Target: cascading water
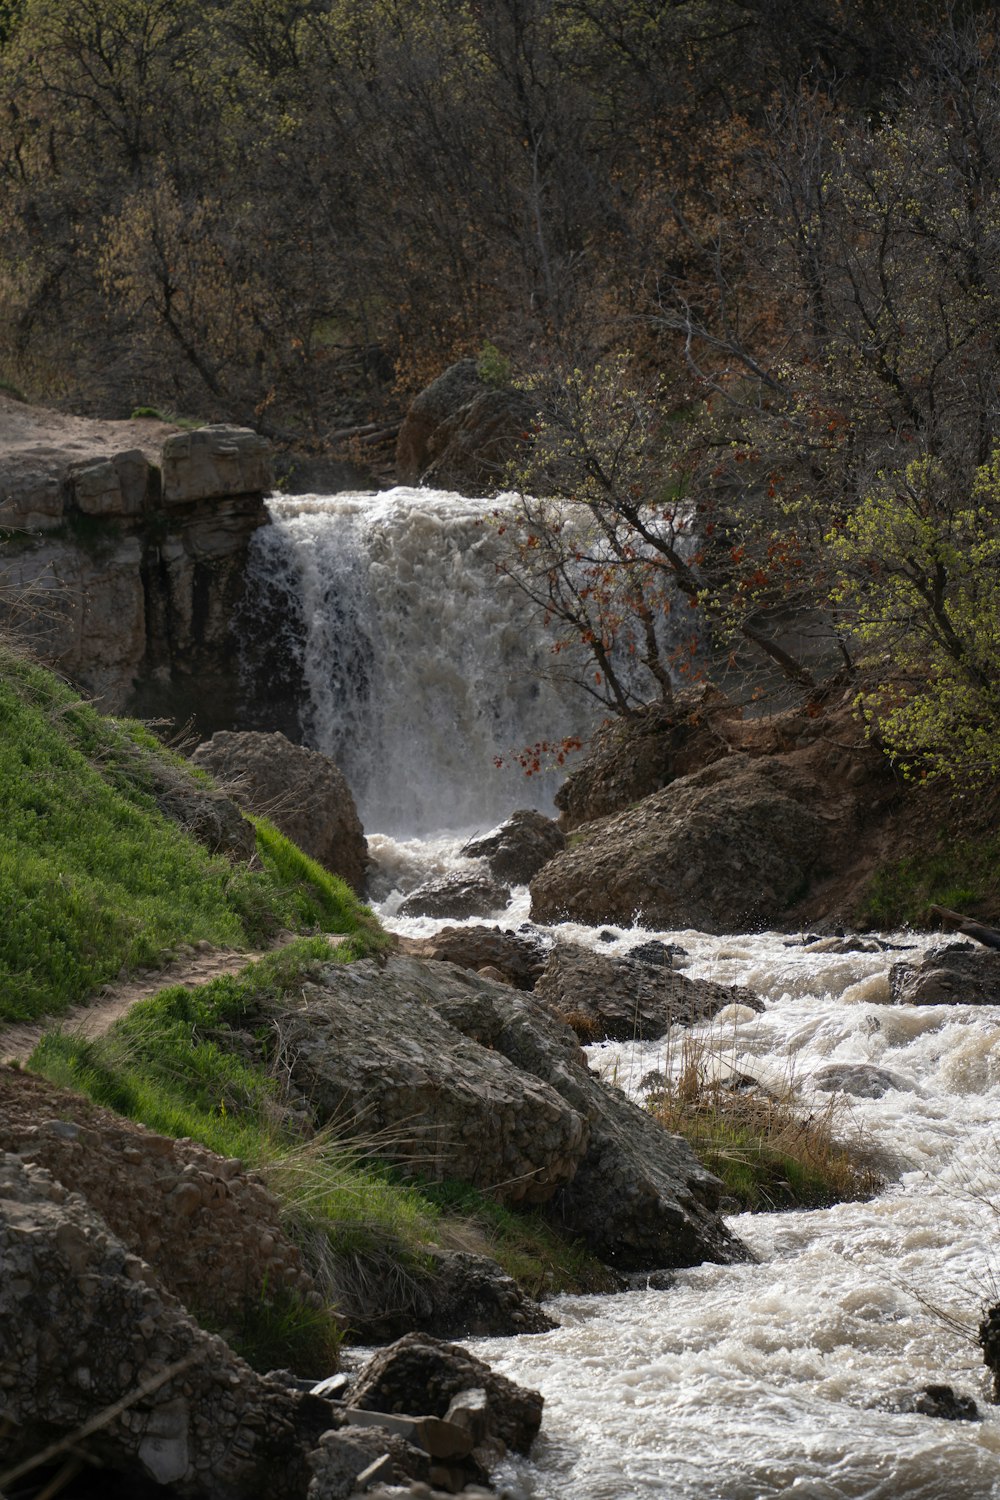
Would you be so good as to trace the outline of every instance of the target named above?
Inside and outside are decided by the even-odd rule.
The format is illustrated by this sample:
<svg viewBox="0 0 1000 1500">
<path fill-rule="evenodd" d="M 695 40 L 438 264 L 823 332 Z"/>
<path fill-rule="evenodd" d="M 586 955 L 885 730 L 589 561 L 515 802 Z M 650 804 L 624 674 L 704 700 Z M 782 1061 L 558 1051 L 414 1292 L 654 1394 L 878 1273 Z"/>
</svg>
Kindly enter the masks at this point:
<svg viewBox="0 0 1000 1500">
<path fill-rule="evenodd" d="M 604 929 L 600 949 L 613 954 L 655 935 L 686 948 L 689 975 L 748 985 L 766 1000 L 763 1015 L 735 1006 L 693 1033 L 728 1068 L 784 1090 L 795 1083 L 805 1110 L 829 1107 L 814 1077 L 828 1063 L 878 1065 L 893 1081 L 880 1098 L 847 1098 L 841 1132 L 864 1131 L 888 1161 L 889 1188 L 873 1201 L 811 1211 L 737 1216 L 731 1223 L 759 1263 L 681 1271 L 667 1290 L 639 1289 L 614 1297 L 560 1299 L 550 1308 L 562 1325 L 548 1335 L 476 1342 L 476 1353 L 547 1398 L 542 1432 L 530 1461 L 509 1462 L 499 1477 L 523 1500 L 1000 1500 L 1000 1427 L 974 1335 L 981 1306 L 998 1295 L 1000 1200 L 1000 960 L 996 1006 L 890 1006 L 887 973 L 896 953 L 812 953 L 777 934 L 730 937 Z M 371 828 L 418 832 L 487 824 L 550 788 L 494 771 L 494 754 L 581 726 L 585 705 L 545 677 L 546 652 L 515 593 L 494 570 L 488 503 L 398 490 L 388 494 L 272 502 L 274 524 L 257 536 L 256 583 L 288 621 L 309 697 L 303 709 L 310 740 L 342 763 Z M 673 1034 L 662 1043 L 592 1047 L 591 1063 L 636 1097 L 649 1071 L 676 1069 L 683 1041 Z M 947 1384 L 978 1399 L 983 1421 L 949 1423 L 903 1409 L 928 1384 Z M 454 863 L 460 840 L 395 842 L 393 856 L 407 886 Z M 393 900 L 382 908 L 389 925 L 416 936 L 442 925 L 428 919 L 395 920 Z M 514 928 L 530 914 L 521 889 L 503 920 Z M 568 924 L 559 935 L 596 946 L 597 932 Z"/>
<path fill-rule="evenodd" d="M 306 741 L 334 757 L 351 785 L 365 826 L 382 833 L 413 834 L 486 827 L 520 804 L 548 808 L 561 776 L 553 772 L 526 781 L 519 766 L 494 762 L 537 742 L 587 731 L 595 711 L 579 688 L 554 676 L 555 661 L 523 595 L 496 569 L 497 539 L 492 517 L 496 504 L 433 491 L 398 489 L 378 495 L 349 494 L 270 501 L 272 524 L 257 532 L 251 559 L 251 592 L 285 616 L 288 654 L 302 670 L 307 696 L 303 716 Z"/>
</svg>

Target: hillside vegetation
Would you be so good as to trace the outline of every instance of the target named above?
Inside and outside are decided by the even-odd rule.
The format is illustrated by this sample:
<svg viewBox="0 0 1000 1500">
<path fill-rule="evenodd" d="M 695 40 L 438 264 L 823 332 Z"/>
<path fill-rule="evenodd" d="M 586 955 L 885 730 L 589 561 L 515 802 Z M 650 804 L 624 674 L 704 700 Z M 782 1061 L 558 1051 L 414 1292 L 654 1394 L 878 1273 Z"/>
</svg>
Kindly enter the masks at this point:
<svg viewBox="0 0 1000 1500">
<path fill-rule="evenodd" d="M 162 963 L 174 944 L 203 941 L 240 948 L 264 947 L 281 928 L 341 933 L 360 951 L 385 942 L 376 921 L 343 882 L 314 863 L 264 820 L 255 820 L 255 835 L 241 854 L 211 853 L 189 830 L 206 823 L 216 835 L 237 817 L 207 779 L 165 748 L 139 723 L 102 717 L 53 675 L 5 649 L 0 661 L 0 1020 L 22 1020 L 63 1011 L 124 971 Z"/>
</svg>

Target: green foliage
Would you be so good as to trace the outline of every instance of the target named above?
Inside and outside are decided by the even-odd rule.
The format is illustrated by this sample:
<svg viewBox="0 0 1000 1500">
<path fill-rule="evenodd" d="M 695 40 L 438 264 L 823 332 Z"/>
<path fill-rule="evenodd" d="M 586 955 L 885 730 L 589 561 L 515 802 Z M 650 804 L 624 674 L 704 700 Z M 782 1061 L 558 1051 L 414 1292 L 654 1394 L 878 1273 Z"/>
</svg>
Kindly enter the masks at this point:
<svg viewBox="0 0 1000 1500">
<path fill-rule="evenodd" d="M 922 928 L 927 925 L 929 906 L 937 905 L 991 922 L 1000 914 L 1000 836 L 955 837 L 951 829 L 941 827 L 933 849 L 921 852 L 882 866 L 871 879 L 859 903 L 857 919 L 867 927 L 888 930 L 905 927 Z"/>
<path fill-rule="evenodd" d="M 840 572 L 835 598 L 852 616 L 869 682 L 858 695 L 857 705 L 905 777 L 946 776 L 957 782 L 976 784 L 1000 773 L 1000 680 L 995 669 L 1000 649 L 1000 456 L 1000 451 L 974 475 L 970 494 L 955 497 L 943 465 L 926 457 L 910 463 L 902 472 L 888 473 L 828 541 Z"/>
<path fill-rule="evenodd" d="M 433 1265 L 428 1248 L 451 1244 L 491 1255 L 534 1294 L 607 1287 L 605 1271 L 579 1247 L 568 1245 L 534 1215 L 517 1216 L 461 1183 L 431 1184 L 408 1179 L 379 1159 L 380 1142 L 339 1138 L 331 1129 L 301 1136 L 301 1100 L 287 1100 L 278 1059 L 266 1066 L 270 1029 L 258 1017 L 267 1003 L 293 1001 L 326 964 L 339 961 L 324 938 L 300 939 L 232 976 L 223 976 L 193 990 L 177 985 L 133 1006 L 105 1035 L 91 1040 L 50 1032 L 33 1052 L 31 1067 L 59 1085 L 83 1092 L 96 1102 L 171 1136 L 189 1136 L 224 1156 L 237 1156 L 260 1171 L 282 1207 L 282 1222 L 300 1247 L 318 1283 L 332 1295 L 345 1265 L 374 1268 L 370 1274 L 429 1275 Z M 261 1339 L 303 1319 L 306 1342 L 315 1330 L 302 1308 L 258 1308 Z M 260 1030 L 259 1044 L 248 1050 L 245 1037 Z"/>
<path fill-rule="evenodd" d="M 511 384 L 512 372 L 511 361 L 492 343 L 488 341 L 481 346 L 477 359 L 477 372 L 481 380 L 486 384 L 497 389 L 503 389 Z"/>
<path fill-rule="evenodd" d="M 282 927 L 315 927 L 344 934 L 358 952 L 377 951 L 385 941 L 374 918 L 343 884 L 306 857 L 264 821 L 259 827 L 259 858 L 249 867 L 212 855 L 159 810 L 157 797 L 165 791 L 181 801 L 203 785 L 182 760 L 164 749 L 140 724 L 103 718 L 48 673 L 6 653 L 0 660 L 0 899 L 5 918 L 0 927 L 0 1017 L 12 1020 L 61 1012 L 125 970 L 156 964 L 179 940 L 239 947 L 262 941 Z"/>
<path fill-rule="evenodd" d="M 265 1288 L 260 1298 L 243 1304 L 235 1327 L 220 1330 L 232 1348 L 256 1370 L 263 1375 L 274 1369 L 287 1369 L 304 1378 L 321 1378 L 336 1370 L 343 1333 L 334 1311 L 324 1304 L 317 1306 L 283 1286 L 274 1292 Z"/>
</svg>

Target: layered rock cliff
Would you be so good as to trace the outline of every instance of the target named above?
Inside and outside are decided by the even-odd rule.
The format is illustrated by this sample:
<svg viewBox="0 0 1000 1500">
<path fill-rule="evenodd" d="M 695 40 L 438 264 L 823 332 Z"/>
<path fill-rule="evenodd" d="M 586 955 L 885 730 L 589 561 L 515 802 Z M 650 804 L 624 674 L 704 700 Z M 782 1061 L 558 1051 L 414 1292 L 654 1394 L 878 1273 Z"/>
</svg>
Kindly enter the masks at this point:
<svg viewBox="0 0 1000 1500">
<path fill-rule="evenodd" d="M 263 498 L 272 486 L 269 443 L 250 430 L 219 425 L 183 432 L 157 421 L 95 422 L 28 407 L 0 395 L 0 616 L 49 661 L 91 693 L 103 709 L 193 719 L 206 733 L 233 722 L 238 698 L 230 625 L 243 599 L 247 546 L 254 531 L 268 520 Z"/>
</svg>

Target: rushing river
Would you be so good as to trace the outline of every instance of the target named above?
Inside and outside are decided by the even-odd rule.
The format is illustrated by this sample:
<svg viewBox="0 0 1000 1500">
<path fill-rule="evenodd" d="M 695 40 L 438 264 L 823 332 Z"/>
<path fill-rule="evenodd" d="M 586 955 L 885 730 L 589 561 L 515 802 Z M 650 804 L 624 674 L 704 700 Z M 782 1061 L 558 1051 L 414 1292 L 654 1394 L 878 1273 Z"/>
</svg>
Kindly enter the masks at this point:
<svg viewBox="0 0 1000 1500">
<path fill-rule="evenodd" d="M 682 946 L 688 975 L 747 985 L 767 1002 L 762 1015 L 735 1005 L 693 1032 L 719 1064 L 799 1095 L 803 1112 L 830 1107 L 813 1076 L 831 1063 L 876 1065 L 894 1080 L 881 1098 L 841 1096 L 837 1130 L 880 1151 L 890 1184 L 877 1199 L 820 1210 L 736 1216 L 731 1227 L 755 1252 L 757 1264 L 680 1271 L 667 1289 L 559 1299 L 549 1309 L 562 1325 L 549 1335 L 477 1342 L 475 1351 L 504 1373 L 544 1392 L 546 1417 L 531 1460 L 511 1462 L 499 1477 L 520 1500 L 960 1500 L 1000 1498 L 1000 1428 L 975 1335 L 982 1307 L 999 1293 L 1000 957 L 996 1007 L 890 1006 L 887 974 L 897 952 L 832 954 L 771 933 L 725 937 L 565 926 L 562 934 L 614 954 L 656 935 Z M 513 598 L 497 586 L 481 504 L 395 491 L 389 496 L 281 502 L 261 539 L 257 567 L 270 586 L 288 588 L 310 687 L 311 739 L 343 761 L 364 809 L 383 917 L 392 928 L 417 935 L 442 924 L 394 916 L 402 892 L 460 862 L 456 831 L 483 830 L 515 806 L 547 801 L 552 789 L 494 774 L 493 755 L 552 733 L 555 712 L 586 717 L 563 690 L 537 677 L 545 656 Z M 675 1035 L 657 1043 L 591 1047 L 591 1064 L 638 1099 L 647 1072 L 678 1067 L 682 1041 Z M 980 1402 L 981 1422 L 947 1422 L 901 1409 L 928 1384 L 947 1384 Z M 499 921 L 514 928 L 529 918 L 527 893 L 519 889 Z M 897 933 L 894 942 L 929 948 L 933 940 Z"/>
</svg>

